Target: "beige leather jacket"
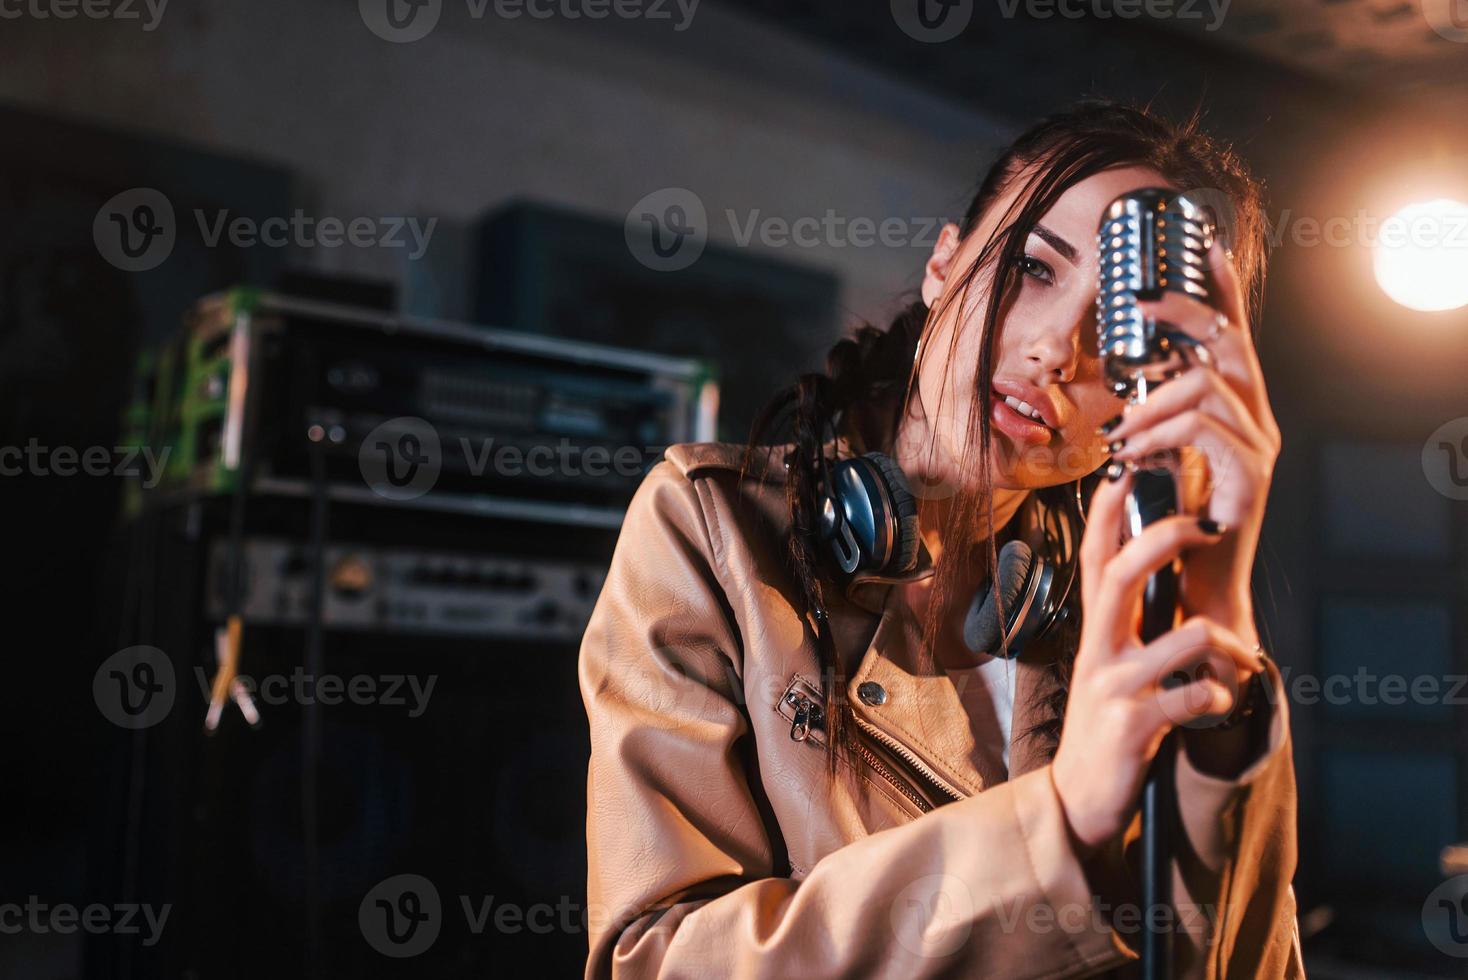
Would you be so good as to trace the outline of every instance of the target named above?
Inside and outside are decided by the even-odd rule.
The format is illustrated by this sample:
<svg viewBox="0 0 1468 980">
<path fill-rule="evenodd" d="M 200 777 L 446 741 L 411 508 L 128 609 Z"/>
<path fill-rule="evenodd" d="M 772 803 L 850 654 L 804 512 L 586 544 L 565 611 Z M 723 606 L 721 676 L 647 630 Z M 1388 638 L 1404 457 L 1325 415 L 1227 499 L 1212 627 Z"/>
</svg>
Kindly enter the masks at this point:
<svg viewBox="0 0 1468 980">
<path fill-rule="evenodd" d="M 1051 978 L 1133 973 L 1143 920 L 1133 874 L 1138 823 L 1112 847 L 1083 859 L 1071 840 L 1044 750 L 1025 734 L 1049 673 L 1027 655 L 1018 664 L 1009 770 L 985 746 L 954 681 L 915 662 L 920 627 L 889 579 L 861 578 L 829 608 L 837 647 L 845 656 L 862 749 L 834 782 L 827 777 L 824 732 L 804 706 L 822 701 L 814 628 L 783 558 L 787 520 L 777 452 L 769 454 L 762 477 L 739 478 L 741 446 L 724 442 L 672 445 L 645 478 L 629 507 L 611 567 L 580 647 L 580 681 L 591 730 L 588 807 L 590 949 L 586 977 L 957 977 Z M 1303 977 L 1291 880 L 1295 865 L 1295 791 L 1286 705 L 1278 672 L 1271 663 L 1266 748 L 1237 779 L 1223 781 L 1195 770 L 1180 751 L 1176 768 L 1182 838 L 1175 849 L 1174 916 L 1179 977 Z M 933 574 L 926 550 L 907 579 Z"/>
</svg>

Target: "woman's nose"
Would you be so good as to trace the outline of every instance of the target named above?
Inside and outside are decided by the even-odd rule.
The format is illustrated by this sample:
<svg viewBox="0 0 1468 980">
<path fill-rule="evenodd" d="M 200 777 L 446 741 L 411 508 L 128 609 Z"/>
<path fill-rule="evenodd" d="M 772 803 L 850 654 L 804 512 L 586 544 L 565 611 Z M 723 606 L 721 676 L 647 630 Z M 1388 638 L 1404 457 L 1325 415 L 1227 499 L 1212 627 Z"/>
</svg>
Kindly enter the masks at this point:
<svg viewBox="0 0 1468 980">
<path fill-rule="evenodd" d="M 1042 328 L 1027 339 L 1025 353 L 1026 360 L 1038 366 L 1046 376 L 1052 377 L 1058 383 L 1070 382 L 1075 374 L 1079 351 L 1078 330 L 1063 331 L 1053 328 Z"/>
</svg>

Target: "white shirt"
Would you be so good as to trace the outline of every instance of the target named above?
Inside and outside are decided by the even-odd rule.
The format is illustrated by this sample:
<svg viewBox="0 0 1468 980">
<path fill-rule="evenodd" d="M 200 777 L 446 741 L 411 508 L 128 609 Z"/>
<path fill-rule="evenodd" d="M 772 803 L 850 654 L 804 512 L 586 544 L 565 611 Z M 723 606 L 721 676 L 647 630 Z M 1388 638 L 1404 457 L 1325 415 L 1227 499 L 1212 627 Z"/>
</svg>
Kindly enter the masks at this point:
<svg viewBox="0 0 1468 980">
<path fill-rule="evenodd" d="M 1002 738 L 1001 754 L 1006 770 L 1009 765 L 1009 744 L 1011 739 L 1015 680 L 1015 665 L 1012 661 L 997 657 L 993 657 L 973 669 L 991 697 Z"/>
</svg>

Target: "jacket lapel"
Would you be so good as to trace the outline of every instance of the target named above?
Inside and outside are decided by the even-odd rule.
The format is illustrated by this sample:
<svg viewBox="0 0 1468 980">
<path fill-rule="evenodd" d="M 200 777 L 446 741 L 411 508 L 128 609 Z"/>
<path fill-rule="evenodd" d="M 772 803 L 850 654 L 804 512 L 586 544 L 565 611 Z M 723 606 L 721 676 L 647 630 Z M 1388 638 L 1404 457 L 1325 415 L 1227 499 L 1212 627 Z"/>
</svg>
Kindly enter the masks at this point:
<svg viewBox="0 0 1468 980">
<path fill-rule="evenodd" d="M 1037 648 L 1015 662 L 1015 702 L 1007 773 L 993 748 L 978 743 L 958 690 L 944 669 L 921 658 L 922 626 L 893 585 L 926 577 L 935 572 L 927 548 L 921 547 L 916 568 L 902 575 L 888 577 L 860 576 L 847 588 L 847 602 L 832 610 L 833 637 L 840 651 L 862 650 L 859 660 L 850 666 L 847 694 L 857 718 L 916 759 L 944 786 L 959 795 L 973 795 L 994 784 L 1037 768 L 1050 760 L 1042 741 L 1025 735 L 1038 720 L 1037 703 L 1055 686 L 1047 667 L 1050 651 Z"/>
</svg>

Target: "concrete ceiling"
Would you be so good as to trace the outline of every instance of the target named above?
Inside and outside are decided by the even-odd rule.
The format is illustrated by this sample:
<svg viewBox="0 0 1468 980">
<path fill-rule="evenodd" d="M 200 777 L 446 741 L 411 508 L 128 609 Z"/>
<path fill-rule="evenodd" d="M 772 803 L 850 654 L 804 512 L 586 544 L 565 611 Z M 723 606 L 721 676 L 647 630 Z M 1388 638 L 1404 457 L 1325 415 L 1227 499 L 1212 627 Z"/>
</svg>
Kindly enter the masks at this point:
<svg viewBox="0 0 1468 980">
<path fill-rule="evenodd" d="M 1461 124 L 1468 113 L 1468 0 L 862 0 L 732 0 L 738 6 L 899 73 L 1022 120 L 1089 91 L 1146 99 L 1161 92 L 1183 101 L 1207 90 L 1211 103 L 1228 103 L 1228 91 L 1238 88 L 1234 100 L 1268 108 L 1271 93 L 1317 96 L 1350 105 L 1388 107 L 1403 99 L 1448 123 Z M 929 16 L 944 3 L 964 26 L 949 39 L 921 38 L 900 23 L 920 2 Z"/>
<path fill-rule="evenodd" d="M 1232 0 L 1225 15 L 1212 26 L 1179 18 L 1153 18 L 1153 23 L 1269 60 L 1353 88 L 1368 87 L 1376 91 L 1410 95 L 1439 91 L 1461 97 L 1468 93 L 1468 0 Z"/>
</svg>

